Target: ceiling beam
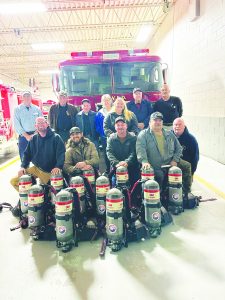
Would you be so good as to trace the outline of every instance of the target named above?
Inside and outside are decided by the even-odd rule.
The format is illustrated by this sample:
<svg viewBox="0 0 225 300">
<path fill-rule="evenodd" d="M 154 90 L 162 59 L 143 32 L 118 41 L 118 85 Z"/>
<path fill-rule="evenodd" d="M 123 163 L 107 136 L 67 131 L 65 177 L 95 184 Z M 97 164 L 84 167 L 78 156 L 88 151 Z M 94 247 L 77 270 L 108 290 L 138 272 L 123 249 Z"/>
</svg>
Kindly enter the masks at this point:
<svg viewBox="0 0 225 300">
<path fill-rule="evenodd" d="M 139 22 L 115 23 L 110 23 L 106 24 L 102 23 L 102 24 L 97 23 L 93 24 L 71 25 L 59 26 L 46 26 L 40 27 L 42 26 L 36 27 L 23 27 L 19 28 L 21 34 L 30 33 L 49 32 L 68 31 L 81 30 L 96 29 L 100 29 L 104 28 L 104 30 L 107 29 L 124 28 L 135 27 L 133 26 L 139 27 L 143 25 L 148 25 L 154 20 L 148 20 Z M 9 34 L 13 33 L 14 35 L 14 29 L 16 28 L 4 28 L 6 29 L 1 28 L 0 30 L 0 34 Z"/>
<path fill-rule="evenodd" d="M 118 1 L 109 1 L 105 0 L 99 1 L 81 1 L 77 0 L 71 1 L 58 1 L 43 0 L 44 4 L 46 4 L 46 5 L 48 12 L 61 11 L 86 10 L 97 9 L 104 10 L 111 9 L 109 10 L 115 9 L 134 8 L 132 9 L 143 8 L 147 8 L 152 7 L 163 6 L 165 1 L 163 0 L 159 0 L 156 2 L 151 0 L 147 1 L 138 1 L 140 2 L 130 0 L 122 2 L 121 0 L 118 4 Z"/>
<path fill-rule="evenodd" d="M 116 37 L 104 38 L 104 40 L 103 41 L 102 37 L 91 39 L 86 40 L 84 36 L 84 39 L 68 40 L 65 41 L 61 40 L 61 42 L 66 43 L 64 44 L 79 43 L 84 43 L 85 46 L 87 43 L 102 42 L 102 43 L 113 42 L 117 43 L 122 42 L 128 42 L 126 41 L 134 42 L 134 40 L 133 36 L 128 36 L 130 37 L 126 37 L 120 38 L 122 37 Z M 3 47 L 16 47 L 29 46 L 32 44 L 30 43 L 26 43 L 12 42 L 10 43 L 0 43 L 0 46 Z M 21 53 L 15 53 L 17 54 L 16 56 L 20 55 L 24 55 L 23 54 L 22 50 Z M 36 51 L 35 53 L 37 54 L 41 54 L 43 52 Z M 50 54 L 45 52 L 42 54 L 48 54 L 48 55 Z M 69 53 L 64 51 L 63 53 Z M 79 48 L 81 48 L 79 44 Z M 19 52 L 19 49 L 18 50 Z"/>
</svg>

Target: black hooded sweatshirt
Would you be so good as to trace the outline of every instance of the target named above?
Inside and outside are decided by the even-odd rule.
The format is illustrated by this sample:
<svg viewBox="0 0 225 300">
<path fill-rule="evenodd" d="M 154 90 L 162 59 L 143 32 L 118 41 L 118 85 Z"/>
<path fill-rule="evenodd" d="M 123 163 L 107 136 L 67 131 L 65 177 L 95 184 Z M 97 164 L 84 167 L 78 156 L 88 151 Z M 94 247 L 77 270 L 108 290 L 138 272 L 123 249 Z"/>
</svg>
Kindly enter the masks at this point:
<svg viewBox="0 0 225 300">
<path fill-rule="evenodd" d="M 38 133 L 34 135 L 28 144 L 24 154 L 22 162 L 21 167 L 27 168 L 31 162 L 37 167 L 44 171 L 50 173 L 53 168 L 57 168 L 62 169 L 64 164 L 65 156 L 65 147 L 63 142 L 60 136 L 54 132 L 52 130 L 49 126 L 47 129 L 47 133 L 45 137 L 41 137 Z"/>
</svg>

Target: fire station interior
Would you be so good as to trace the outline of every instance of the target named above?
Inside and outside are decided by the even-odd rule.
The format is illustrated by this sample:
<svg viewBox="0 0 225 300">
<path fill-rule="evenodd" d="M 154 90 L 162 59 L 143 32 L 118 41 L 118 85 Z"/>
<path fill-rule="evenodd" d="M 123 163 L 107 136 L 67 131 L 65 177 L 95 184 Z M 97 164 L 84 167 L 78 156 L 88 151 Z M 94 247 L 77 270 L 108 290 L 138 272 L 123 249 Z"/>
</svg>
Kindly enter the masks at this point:
<svg viewBox="0 0 225 300">
<path fill-rule="evenodd" d="M 181 98 L 183 105 L 183 118 L 189 130 L 198 140 L 200 151 L 200 159 L 193 179 L 192 192 L 202 198 L 196 209 L 187 209 L 182 213 L 173 217 L 173 222 L 162 228 L 161 234 L 157 237 L 129 243 L 118 252 L 112 252 L 108 246 L 103 259 L 99 255 L 103 238 L 92 241 L 79 242 L 77 246 L 66 254 L 56 247 L 56 241 L 36 241 L 31 238 L 29 229 L 9 230 L 19 222 L 6 207 L 0 213 L 0 255 L 1 259 L 0 276 L 0 299 L 77 299 L 86 300 L 97 299 L 188 300 L 224 300 L 225 262 L 224 256 L 225 242 L 224 230 L 225 226 L 225 105 L 224 99 L 225 83 L 224 74 L 225 64 L 224 49 L 225 39 L 224 24 L 225 2 L 217 0 L 163 0 L 78 1 L 50 0 L 34 1 L 45 6 L 45 11 L 24 12 L 29 5 L 21 0 L 15 9 L 12 1 L 6 2 L 10 7 L 0 5 L 0 85 L 9 85 L 18 90 L 34 90 L 43 101 L 49 99 L 56 100 L 56 96 L 52 91 L 50 70 L 56 69 L 59 61 L 68 59 L 71 51 L 83 51 L 149 48 L 152 55 L 159 55 L 167 66 L 167 79 L 172 94 Z M 8 202 L 15 206 L 20 196 L 9 183 L 10 179 L 17 174 L 20 164 L 16 143 L 9 150 L 0 152 L 0 179 L 1 202 Z M 60 42 L 64 44 L 64 49 L 48 52 L 43 51 L 36 52 L 32 49 L 31 43 Z M 146 39 L 137 39 L 138 34 L 144 25 L 150 25 L 150 34 L 145 33 Z M 1 139 L 1 148 L 5 140 Z"/>
</svg>

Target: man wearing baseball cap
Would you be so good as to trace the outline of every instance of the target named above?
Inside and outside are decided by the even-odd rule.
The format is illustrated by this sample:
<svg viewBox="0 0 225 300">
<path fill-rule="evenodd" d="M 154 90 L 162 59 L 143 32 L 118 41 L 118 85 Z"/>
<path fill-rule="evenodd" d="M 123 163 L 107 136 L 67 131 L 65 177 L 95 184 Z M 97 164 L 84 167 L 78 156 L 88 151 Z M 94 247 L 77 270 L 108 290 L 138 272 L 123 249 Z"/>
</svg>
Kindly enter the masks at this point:
<svg viewBox="0 0 225 300">
<path fill-rule="evenodd" d="M 65 155 L 64 172 L 70 176 L 75 176 L 81 174 L 83 170 L 87 170 L 92 167 L 98 170 L 99 162 L 99 158 L 98 153 L 95 146 L 89 139 L 84 137 L 82 132 L 79 127 L 72 127 L 70 130 L 70 139 L 68 140 L 66 153 Z"/>
<path fill-rule="evenodd" d="M 115 120 L 115 128 L 116 132 L 111 134 L 107 142 L 106 152 L 111 165 L 113 167 L 123 166 L 128 168 L 129 180 L 132 186 L 139 178 L 139 168 L 137 160 L 135 148 L 137 136 L 133 135 L 127 131 L 127 123 L 123 117 L 117 117 Z"/>
<path fill-rule="evenodd" d="M 138 161 L 142 164 L 142 168 L 146 168 L 152 166 L 153 170 L 154 169 L 156 181 L 158 181 L 161 188 L 165 176 L 163 171 L 161 167 L 164 165 L 178 166 L 182 170 L 183 176 L 183 188 L 185 193 L 190 192 L 192 178 L 191 173 L 191 167 L 190 163 L 185 161 L 181 159 L 182 153 L 182 147 L 179 142 L 175 135 L 170 131 L 163 129 L 163 115 L 159 112 L 154 112 L 150 118 L 149 128 L 141 131 L 137 138 L 136 149 Z"/>
<path fill-rule="evenodd" d="M 143 99 L 143 93 L 141 89 L 137 87 L 133 89 L 133 100 L 128 103 L 127 106 L 128 110 L 132 111 L 136 116 L 138 121 L 138 128 L 141 130 L 148 127 L 149 123 L 149 119 L 151 114 L 153 111 L 153 109 L 151 103 L 147 100 Z"/>
<path fill-rule="evenodd" d="M 49 111 L 48 118 L 49 123 L 51 128 L 53 128 L 61 137 L 64 142 L 68 142 L 67 141 L 69 137 L 69 131 L 74 125 L 75 127 L 75 119 L 77 112 L 77 108 L 73 105 L 69 103 L 68 102 L 68 96 L 66 92 L 67 91 L 60 91 L 58 94 L 58 103 L 52 105 Z"/>
<path fill-rule="evenodd" d="M 36 130 L 35 125 L 36 118 L 42 116 L 42 113 L 39 107 L 31 103 L 32 99 L 32 95 L 30 91 L 24 91 L 22 95 L 22 103 L 14 109 L 14 122 L 15 130 L 19 137 L 18 138 L 18 143 L 19 153 L 21 161 L 22 161 L 24 153 L 25 150 L 35 131 Z"/>
</svg>

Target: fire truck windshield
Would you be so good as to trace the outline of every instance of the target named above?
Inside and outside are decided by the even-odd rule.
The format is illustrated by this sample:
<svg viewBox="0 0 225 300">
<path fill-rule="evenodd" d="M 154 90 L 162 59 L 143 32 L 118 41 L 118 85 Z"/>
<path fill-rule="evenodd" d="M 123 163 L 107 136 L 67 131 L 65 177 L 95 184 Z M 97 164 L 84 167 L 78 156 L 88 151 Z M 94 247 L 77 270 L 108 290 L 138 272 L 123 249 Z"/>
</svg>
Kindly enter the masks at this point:
<svg viewBox="0 0 225 300">
<path fill-rule="evenodd" d="M 128 62 L 126 63 L 115 63 L 113 67 L 114 83 L 114 93 L 131 93 L 134 87 L 139 87 L 142 91 L 147 92 L 152 91 L 156 91 L 160 90 L 163 81 L 162 77 L 161 64 L 157 62 Z"/>
<path fill-rule="evenodd" d="M 100 64 L 82 64 L 62 66 L 60 73 L 60 85 L 61 89 L 67 91 L 68 95 L 73 96 L 89 96 L 107 94 L 119 94 L 132 93 L 133 87 L 140 87 L 144 92 L 153 91 L 159 91 L 163 81 L 162 77 L 161 64 L 158 62 L 117 62 L 104 62 Z"/>
<path fill-rule="evenodd" d="M 110 64 L 91 64 L 93 65 L 87 64 L 89 65 L 80 65 L 66 66 L 61 69 L 60 76 L 60 85 L 62 89 L 67 91 L 68 95 L 73 96 L 86 96 L 104 94 L 112 92 L 112 88 L 110 70 Z"/>
</svg>

